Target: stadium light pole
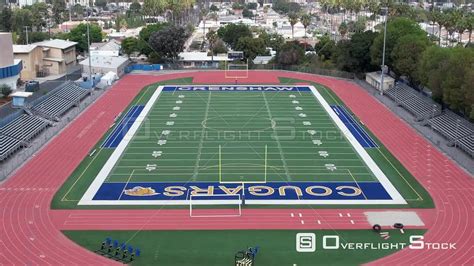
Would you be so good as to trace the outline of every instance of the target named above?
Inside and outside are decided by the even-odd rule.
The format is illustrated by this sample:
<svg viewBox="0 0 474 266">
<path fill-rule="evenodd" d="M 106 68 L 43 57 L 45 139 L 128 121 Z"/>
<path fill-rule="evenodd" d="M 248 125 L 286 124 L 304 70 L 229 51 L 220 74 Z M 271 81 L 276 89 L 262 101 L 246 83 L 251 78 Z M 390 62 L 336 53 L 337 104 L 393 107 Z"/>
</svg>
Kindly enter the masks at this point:
<svg viewBox="0 0 474 266">
<path fill-rule="evenodd" d="M 388 12 L 388 7 L 382 7 L 382 9 L 384 12 L 385 17 L 384 28 L 384 37 L 383 46 L 382 61 L 381 70 L 380 89 L 380 95 L 383 95 L 384 75 L 385 63 L 386 39 L 387 22 Z"/>
<path fill-rule="evenodd" d="M 29 26 L 24 26 L 25 30 L 26 40 L 26 45 L 28 45 L 29 44 L 28 31 Z"/>
</svg>

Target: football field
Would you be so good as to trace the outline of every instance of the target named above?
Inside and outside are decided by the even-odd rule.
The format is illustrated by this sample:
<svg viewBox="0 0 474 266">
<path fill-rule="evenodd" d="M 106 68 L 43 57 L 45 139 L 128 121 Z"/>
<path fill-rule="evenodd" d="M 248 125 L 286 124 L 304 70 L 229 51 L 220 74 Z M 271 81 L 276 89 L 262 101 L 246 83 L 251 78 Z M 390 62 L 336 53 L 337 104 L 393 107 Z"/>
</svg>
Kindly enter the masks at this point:
<svg viewBox="0 0 474 266">
<path fill-rule="evenodd" d="M 366 151 L 378 146 L 342 106 L 330 106 L 313 86 L 159 86 L 145 105 L 133 105 L 103 143 L 102 148 L 115 149 L 80 201 L 79 205 L 165 204 L 174 205 L 187 204 L 192 196 L 205 196 L 209 203 L 234 199 L 236 195 L 244 196 L 247 204 L 362 204 L 380 203 L 393 204 L 402 204 L 406 202 Z"/>
</svg>

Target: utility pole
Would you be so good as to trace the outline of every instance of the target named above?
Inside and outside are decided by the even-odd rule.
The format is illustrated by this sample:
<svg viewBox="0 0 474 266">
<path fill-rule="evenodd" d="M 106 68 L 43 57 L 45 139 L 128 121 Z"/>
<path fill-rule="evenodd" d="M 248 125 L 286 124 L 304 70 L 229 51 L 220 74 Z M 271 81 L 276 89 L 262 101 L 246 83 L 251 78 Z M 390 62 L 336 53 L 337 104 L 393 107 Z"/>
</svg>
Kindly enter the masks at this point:
<svg viewBox="0 0 474 266">
<path fill-rule="evenodd" d="M 26 44 L 28 45 L 29 44 L 28 31 L 29 26 L 24 26 L 25 30 L 26 38 Z"/>
<path fill-rule="evenodd" d="M 91 83 L 91 89 L 93 88 L 92 73 L 91 61 L 90 44 L 90 23 L 89 19 L 90 15 L 90 5 L 88 5 L 89 9 L 87 12 L 88 12 L 87 21 L 87 34 L 88 50 L 88 54 L 89 72 L 89 80 Z"/>
<path fill-rule="evenodd" d="M 383 7 L 382 10 L 384 10 L 385 15 L 384 32 L 383 50 L 382 59 L 381 71 L 380 88 L 380 95 L 383 95 L 384 76 L 385 64 L 385 59 L 386 41 L 386 37 L 387 23 L 388 11 L 388 7 Z"/>
</svg>

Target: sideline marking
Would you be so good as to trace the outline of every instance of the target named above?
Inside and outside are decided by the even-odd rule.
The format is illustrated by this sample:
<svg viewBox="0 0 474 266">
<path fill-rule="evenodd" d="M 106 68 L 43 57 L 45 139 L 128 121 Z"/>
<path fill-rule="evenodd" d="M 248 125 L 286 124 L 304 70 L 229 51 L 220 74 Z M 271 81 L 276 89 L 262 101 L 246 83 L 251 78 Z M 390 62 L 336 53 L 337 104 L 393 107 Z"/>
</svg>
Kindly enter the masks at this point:
<svg viewBox="0 0 474 266">
<path fill-rule="evenodd" d="M 379 200 L 359 200 L 354 202 L 338 201 L 339 204 L 406 204 L 406 202 L 378 166 L 368 154 L 349 132 L 346 127 L 333 111 L 319 92 L 312 86 L 304 86 L 309 88 L 317 100 L 329 116 L 346 137 L 353 149 L 362 159 L 367 166 L 378 180 L 380 184 L 390 196 L 392 199 L 387 202 Z M 108 201 L 96 201 L 92 200 L 100 187 L 107 177 L 122 154 L 127 148 L 128 144 L 155 103 L 164 87 L 160 85 L 156 90 L 146 105 L 143 111 L 132 126 L 127 134 L 129 138 L 122 142 L 120 144 L 103 167 L 96 178 L 83 196 L 78 205 L 129 205 L 141 204 L 150 205 L 158 204 L 158 202 L 149 201 L 145 203 L 139 200 L 114 202 Z M 305 200 L 294 201 L 290 200 L 286 202 L 278 204 L 304 204 Z M 254 204 L 277 204 L 273 201 L 259 201 Z M 322 201 L 319 203 L 324 204 L 329 202 Z M 168 205 L 173 203 L 164 203 Z M 276 85 L 269 85 L 274 87 Z M 265 100 L 265 94 L 263 96 Z"/>
<path fill-rule="evenodd" d="M 78 204 L 79 205 L 87 205 L 93 203 L 93 198 L 112 170 L 132 139 L 133 137 L 140 127 L 143 121 L 145 121 L 148 114 L 154 105 L 154 104 L 162 92 L 163 86 L 159 86 L 155 91 L 145 106 L 140 114 L 132 125 L 127 132 L 123 139 L 116 148 L 111 155 L 91 184 L 82 197 Z"/>
</svg>

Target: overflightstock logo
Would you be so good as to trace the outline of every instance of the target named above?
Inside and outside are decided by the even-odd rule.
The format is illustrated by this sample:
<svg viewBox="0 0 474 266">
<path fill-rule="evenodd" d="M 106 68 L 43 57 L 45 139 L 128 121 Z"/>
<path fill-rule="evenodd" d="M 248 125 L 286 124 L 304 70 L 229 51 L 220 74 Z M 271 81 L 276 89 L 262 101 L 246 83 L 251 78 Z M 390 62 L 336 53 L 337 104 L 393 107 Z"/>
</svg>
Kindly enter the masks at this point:
<svg viewBox="0 0 474 266">
<path fill-rule="evenodd" d="M 314 252 L 316 249 L 316 235 L 313 233 L 297 233 L 296 238 L 296 248 L 297 252 Z"/>
<path fill-rule="evenodd" d="M 406 248 L 417 250 L 425 249 L 432 250 L 449 250 L 456 249 L 456 243 L 450 243 L 446 242 L 444 243 L 426 242 L 423 235 L 411 235 L 408 239 L 408 243 L 402 242 L 352 242 L 342 241 L 338 235 L 325 235 L 320 238 L 322 242 L 320 245 L 321 249 L 326 250 L 338 250 L 340 249 L 347 250 L 400 250 Z M 313 233 L 296 233 L 296 252 L 316 252 L 316 235 Z"/>
</svg>

